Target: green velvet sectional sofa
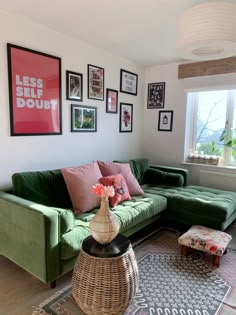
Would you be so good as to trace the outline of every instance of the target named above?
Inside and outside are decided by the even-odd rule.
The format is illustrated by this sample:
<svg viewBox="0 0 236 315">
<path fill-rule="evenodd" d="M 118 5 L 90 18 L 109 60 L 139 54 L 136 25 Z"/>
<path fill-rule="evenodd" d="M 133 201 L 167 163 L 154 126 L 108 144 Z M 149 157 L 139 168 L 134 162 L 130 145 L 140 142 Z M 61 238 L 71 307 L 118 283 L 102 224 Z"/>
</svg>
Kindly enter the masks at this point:
<svg viewBox="0 0 236 315">
<path fill-rule="evenodd" d="M 6 257 L 45 283 L 50 283 L 53 288 L 55 280 L 73 268 L 84 238 L 90 235 L 89 230 L 89 222 L 98 210 L 97 208 L 83 214 L 74 214 L 72 205 L 65 181 L 60 170 L 51 170 L 35 172 L 25 172 L 14 174 L 12 178 L 13 190 L 8 192 L 0 191 L 0 254 Z M 128 162 L 132 171 L 145 193 L 141 196 L 135 196 L 130 200 L 124 201 L 111 209 L 121 224 L 120 233 L 128 236 L 155 221 L 161 218 L 166 222 L 173 221 L 178 224 L 182 223 L 189 225 L 198 224 L 222 230 L 232 223 L 236 217 L 236 193 L 188 185 L 188 171 L 183 169 L 159 166 L 150 166 L 147 159 L 135 159 L 127 161 L 115 161 L 119 163 Z"/>
</svg>

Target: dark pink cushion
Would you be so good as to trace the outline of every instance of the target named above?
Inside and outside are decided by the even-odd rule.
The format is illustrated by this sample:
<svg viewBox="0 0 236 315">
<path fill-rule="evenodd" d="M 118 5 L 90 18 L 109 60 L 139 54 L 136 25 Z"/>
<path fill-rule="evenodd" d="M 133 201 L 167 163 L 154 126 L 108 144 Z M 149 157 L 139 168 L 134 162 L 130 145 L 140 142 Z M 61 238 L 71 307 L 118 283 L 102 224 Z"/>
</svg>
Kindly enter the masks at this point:
<svg viewBox="0 0 236 315">
<path fill-rule="evenodd" d="M 103 177 L 108 176 L 115 175 L 121 173 L 123 176 L 126 182 L 131 196 L 139 196 L 144 194 L 144 193 L 137 180 L 134 175 L 133 175 L 129 164 L 127 163 L 123 163 L 107 162 L 97 161 L 99 167 Z"/>
<path fill-rule="evenodd" d="M 75 213 L 81 213 L 86 212 L 92 209 L 100 206 L 100 198 L 93 193 L 92 190 L 93 186 L 97 184 L 102 175 L 98 166 L 96 162 L 91 163 L 83 165 L 78 167 L 65 168 L 61 169 L 64 179 L 66 183 L 69 194 L 70 195 L 74 210 Z"/>
<path fill-rule="evenodd" d="M 117 175 L 113 175 L 105 177 L 100 178 L 100 182 L 105 186 L 113 186 L 115 191 L 115 195 L 113 197 L 109 197 L 109 201 L 111 206 L 114 207 L 121 202 L 127 200 L 131 200 L 131 196 L 130 196 L 128 188 L 125 180 L 122 174 L 115 174 Z"/>
</svg>

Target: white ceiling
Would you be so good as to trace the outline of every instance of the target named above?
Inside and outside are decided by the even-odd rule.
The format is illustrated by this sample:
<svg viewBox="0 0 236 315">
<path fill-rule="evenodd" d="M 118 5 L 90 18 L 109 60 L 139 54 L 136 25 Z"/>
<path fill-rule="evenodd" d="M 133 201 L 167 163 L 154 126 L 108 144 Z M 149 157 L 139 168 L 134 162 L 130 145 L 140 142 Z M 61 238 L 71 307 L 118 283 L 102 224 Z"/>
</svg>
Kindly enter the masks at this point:
<svg viewBox="0 0 236 315">
<path fill-rule="evenodd" d="M 134 61 L 139 64 L 146 65 L 154 65 L 167 63 L 177 61 L 181 61 L 176 54 L 176 19 L 184 10 L 197 4 L 207 2 L 207 0 L 59 0 L 0 0 L 0 10 L 10 14 L 23 16 L 37 23 L 87 42 L 93 45 Z M 236 0 L 228 0 L 226 1 L 236 3 Z"/>
</svg>

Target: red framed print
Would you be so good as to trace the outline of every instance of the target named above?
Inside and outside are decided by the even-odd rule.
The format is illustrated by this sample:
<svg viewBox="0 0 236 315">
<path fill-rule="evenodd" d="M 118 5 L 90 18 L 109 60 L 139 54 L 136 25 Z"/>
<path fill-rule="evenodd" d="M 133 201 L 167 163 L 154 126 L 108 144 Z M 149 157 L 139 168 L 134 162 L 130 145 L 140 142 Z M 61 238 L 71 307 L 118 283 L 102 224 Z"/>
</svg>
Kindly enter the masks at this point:
<svg viewBox="0 0 236 315">
<path fill-rule="evenodd" d="M 88 65 L 88 98 L 91 99 L 100 100 L 104 100 L 104 68 L 99 67 L 89 64 Z"/>
<path fill-rule="evenodd" d="M 117 113 L 118 111 L 118 91 L 116 90 L 110 89 L 106 89 L 106 112 L 109 113 Z"/>
<path fill-rule="evenodd" d="M 58 135 L 62 133 L 61 102 L 61 59 L 57 57 L 8 43 L 7 45 L 8 63 L 9 96 L 10 112 L 11 136 L 36 135 Z"/>
<path fill-rule="evenodd" d="M 120 103 L 120 125 L 119 132 L 132 132 L 133 122 L 133 104 L 124 103 Z"/>
</svg>

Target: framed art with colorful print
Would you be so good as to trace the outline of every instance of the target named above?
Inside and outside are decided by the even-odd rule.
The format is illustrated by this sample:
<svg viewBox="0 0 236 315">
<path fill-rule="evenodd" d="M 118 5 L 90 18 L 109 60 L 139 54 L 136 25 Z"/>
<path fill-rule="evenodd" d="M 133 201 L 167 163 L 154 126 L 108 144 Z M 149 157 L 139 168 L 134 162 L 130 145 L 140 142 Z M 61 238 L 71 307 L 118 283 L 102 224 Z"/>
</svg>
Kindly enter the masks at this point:
<svg viewBox="0 0 236 315">
<path fill-rule="evenodd" d="M 61 104 L 61 59 L 57 57 L 33 50 L 8 43 L 7 45 L 8 65 L 9 94 L 10 114 L 11 136 L 54 135 L 60 135 L 62 131 Z"/>
<path fill-rule="evenodd" d="M 133 104 L 124 103 L 120 103 L 120 124 L 119 131 L 122 132 L 132 132 L 133 122 Z"/>
<path fill-rule="evenodd" d="M 106 89 L 106 112 L 109 113 L 115 113 L 115 115 L 118 111 L 118 91 L 116 90 L 110 89 Z"/>
<path fill-rule="evenodd" d="M 104 68 L 99 67 L 89 64 L 88 65 L 88 98 L 91 99 L 100 100 L 104 100 Z"/>
<path fill-rule="evenodd" d="M 73 104 L 71 106 L 71 132 L 96 132 L 97 130 L 97 107 L 81 105 L 77 105 Z"/>
</svg>

